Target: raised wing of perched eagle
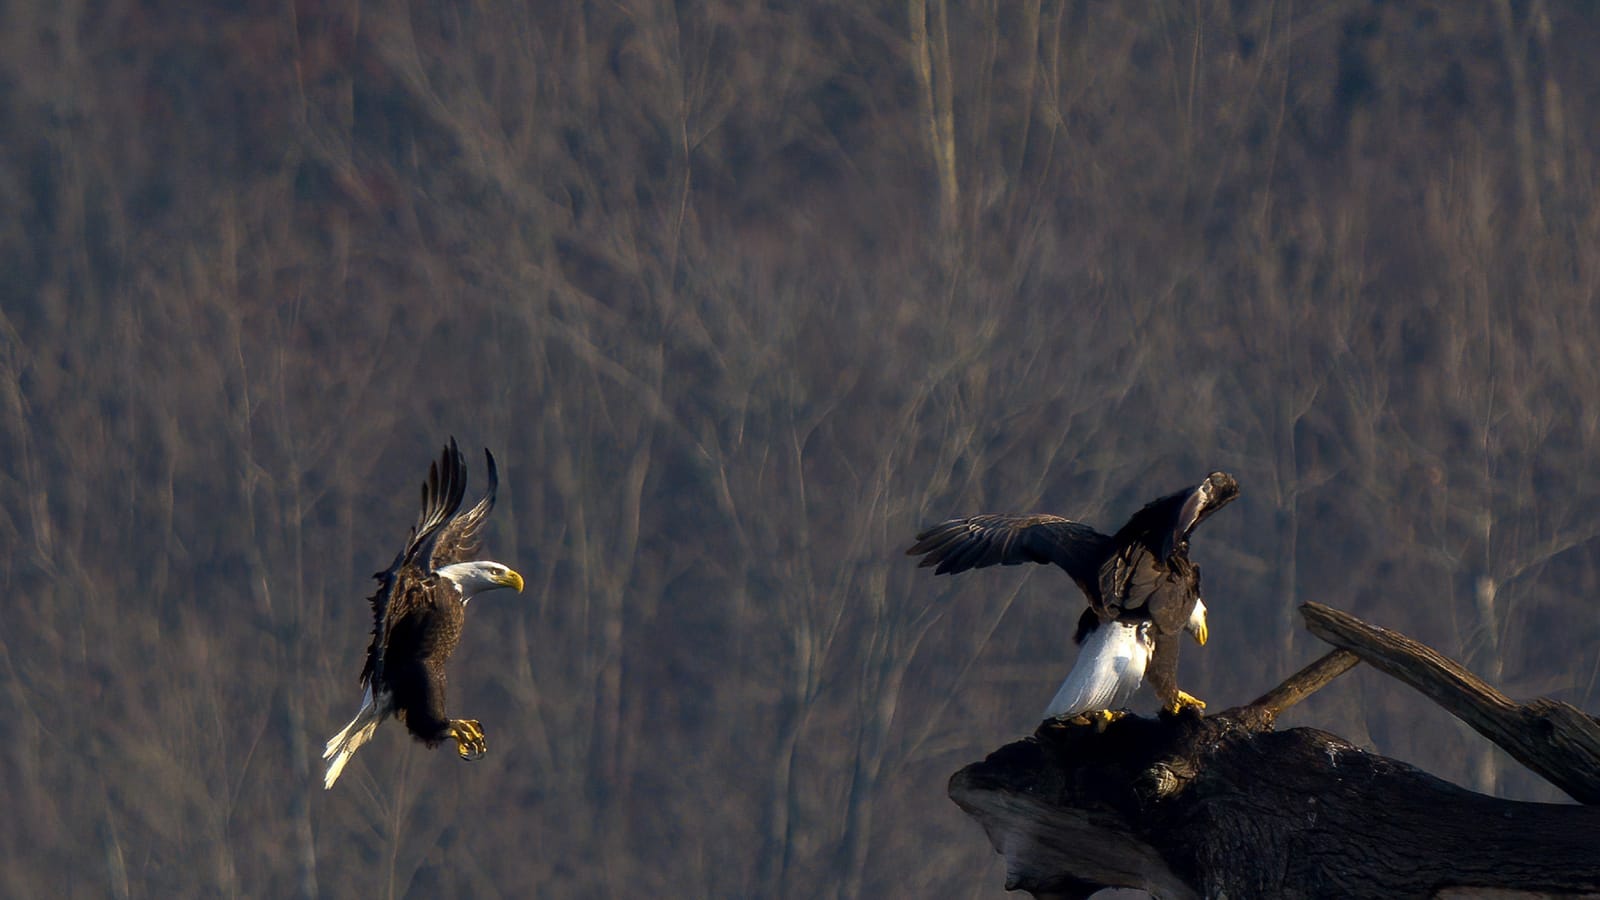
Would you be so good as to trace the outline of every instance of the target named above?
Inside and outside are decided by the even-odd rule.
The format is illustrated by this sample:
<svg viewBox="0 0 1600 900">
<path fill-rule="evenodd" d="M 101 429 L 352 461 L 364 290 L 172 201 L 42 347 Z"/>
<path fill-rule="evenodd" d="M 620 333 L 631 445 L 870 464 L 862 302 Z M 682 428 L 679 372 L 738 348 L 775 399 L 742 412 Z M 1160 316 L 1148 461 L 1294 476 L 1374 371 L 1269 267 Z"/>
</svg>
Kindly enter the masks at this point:
<svg viewBox="0 0 1600 900">
<path fill-rule="evenodd" d="M 355 751 L 370 740 L 379 724 L 390 714 L 402 719 L 413 736 L 432 748 L 447 739 L 455 740 L 460 757 L 478 759 L 487 751 L 481 726 L 477 720 L 448 718 L 445 708 L 445 665 L 458 643 L 467 604 L 477 594 L 501 588 L 524 589 L 521 575 L 499 562 L 478 559 L 480 532 L 494 503 L 498 475 L 493 457 L 486 449 L 487 479 L 485 494 L 468 510 L 460 511 L 468 474 L 453 437 L 438 462 L 432 464 L 422 490 L 422 509 L 408 541 L 389 568 L 374 575 L 380 586 L 370 599 L 374 616 L 373 636 L 361 676 L 364 694 L 359 712 L 352 721 L 326 744 L 324 758 L 329 761 L 323 785 L 330 789 Z"/>
<path fill-rule="evenodd" d="M 1077 663 L 1048 708 L 1046 716 L 1071 716 L 1120 708 L 1147 682 L 1169 713 L 1187 707 L 1204 708 L 1204 703 L 1177 688 L 1176 672 L 1180 632 L 1188 631 L 1203 646 L 1208 636 L 1198 567 L 1188 559 L 1188 538 L 1198 524 L 1239 495 L 1234 477 L 1217 471 L 1198 484 L 1150 502 L 1110 537 L 1084 524 L 1053 515 L 990 514 L 948 520 L 920 533 L 907 554 L 924 556 L 919 566 L 936 566 L 936 575 L 995 565 L 1054 564 L 1068 572 L 1089 602 L 1073 638 L 1081 647 Z"/>
</svg>

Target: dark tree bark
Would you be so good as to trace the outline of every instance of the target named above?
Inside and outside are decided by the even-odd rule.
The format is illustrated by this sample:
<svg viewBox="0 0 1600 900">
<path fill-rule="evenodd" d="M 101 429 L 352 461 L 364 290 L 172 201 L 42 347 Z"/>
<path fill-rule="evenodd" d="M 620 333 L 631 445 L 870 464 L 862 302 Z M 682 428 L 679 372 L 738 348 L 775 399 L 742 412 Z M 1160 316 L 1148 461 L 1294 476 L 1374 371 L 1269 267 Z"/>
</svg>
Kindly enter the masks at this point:
<svg viewBox="0 0 1600 900">
<path fill-rule="evenodd" d="M 1104 729 L 1047 722 L 1030 738 L 1004 747 L 951 777 L 950 797 L 979 821 L 1007 863 L 1007 886 L 1042 897 L 1084 897 L 1107 886 L 1139 887 L 1161 897 L 1326 897 L 1359 898 L 1431 897 L 1455 887 L 1463 897 L 1487 889 L 1563 894 L 1600 893 L 1600 807 L 1507 801 L 1476 794 L 1312 728 L 1271 731 L 1274 715 L 1352 666 L 1364 650 L 1358 640 L 1320 660 L 1251 705 L 1204 718 L 1192 713 L 1153 720 L 1126 716 Z"/>
</svg>

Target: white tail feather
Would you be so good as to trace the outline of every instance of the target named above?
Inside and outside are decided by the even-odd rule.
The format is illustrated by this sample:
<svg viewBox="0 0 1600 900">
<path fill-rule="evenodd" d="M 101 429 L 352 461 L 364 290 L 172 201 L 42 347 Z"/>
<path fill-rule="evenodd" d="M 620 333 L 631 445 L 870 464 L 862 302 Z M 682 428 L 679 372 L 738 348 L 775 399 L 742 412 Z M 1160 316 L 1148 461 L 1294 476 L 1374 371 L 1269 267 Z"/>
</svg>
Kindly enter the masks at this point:
<svg viewBox="0 0 1600 900">
<path fill-rule="evenodd" d="M 1139 690 L 1150 655 L 1152 642 L 1147 633 L 1141 633 L 1142 624 L 1112 622 L 1101 624 L 1086 637 L 1074 666 L 1045 711 L 1045 718 L 1076 715 L 1095 710 L 1121 708 Z"/>
<path fill-rule="evenodd" d="M 354 719 L 326 743 L 323 758 L 330 760 L 324 779 L 324 789 L 330 789 L 356 750 L 371 739 L 382 719 L 382 715 L 373 699 L 370 686 L 363 698 L 362 706 Z"/>
</svg>

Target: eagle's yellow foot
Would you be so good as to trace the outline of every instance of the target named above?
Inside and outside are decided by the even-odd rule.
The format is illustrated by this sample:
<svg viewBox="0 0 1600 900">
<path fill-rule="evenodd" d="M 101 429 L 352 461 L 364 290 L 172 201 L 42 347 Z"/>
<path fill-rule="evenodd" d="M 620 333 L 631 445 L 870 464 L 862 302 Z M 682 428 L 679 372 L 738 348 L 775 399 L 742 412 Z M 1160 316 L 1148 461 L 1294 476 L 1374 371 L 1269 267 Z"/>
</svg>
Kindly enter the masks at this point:
<svg viewBox="0 0 1600 900">
<path fill-rule="evenodd" d="M 1205 702 L 1179 689 L 1173 702 L 1164 707 L 1164 711 L 1170 714 L 1177 714 L 1186 708 L 1192 708 L 1198 711 L 1206 708 Z"/>
<path fill-rule="evenodd" d="M 465 760 L 477 760 L 486 754 L 486 744 L 480 723 L 476 720 L 459 719 L 450 721 L 449 736 L 457 742 L 459 756 Z"/>
<path fill-rule="evenodd" d="M 1115 710 L 1103 709 L 1082 713 L 1065 720 L 1068 724 L 1083 726 L 1093 725 L 1098 733 L 1103 733 L 1111 723 L 1127 715 L 1126 710 Z"/>
</svg>

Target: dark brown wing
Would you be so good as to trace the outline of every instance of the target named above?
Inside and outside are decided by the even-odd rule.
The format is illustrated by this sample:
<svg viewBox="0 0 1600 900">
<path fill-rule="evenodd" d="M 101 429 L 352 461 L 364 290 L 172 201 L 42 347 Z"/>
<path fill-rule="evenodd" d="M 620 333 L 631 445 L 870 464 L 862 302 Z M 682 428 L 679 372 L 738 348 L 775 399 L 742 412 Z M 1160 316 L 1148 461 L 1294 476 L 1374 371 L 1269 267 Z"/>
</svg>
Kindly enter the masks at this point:
<svg viewBox="0 0 1600 900">
<path fill-rule="evenodd" d="M 1214 472 L 1199 484 L 1154 500 L 1133 515 L 1114 537 L 1115 544 L 1120 550 L 1135 542 L 1142 543 L 1163 562 L 1174 554 L 1187 549 L 1187 540 L 1196 526 L 1239 495 L 1237 481 L 1228 473 Z"/>
<path fill-rule="evenodd" d="M 428 564 L 441 531 L 459 509 L 465 486 L 465 467 L 453 437 L 437 462 L 431 464 L 428 476 L 422 487 L 422 507 L 407 544 L 387 569 L 373 575 L 380 585 L 370 599 L 374 618 L 373 632 L 361 678 L 363 685 L 383 685 L 386 648 L 393 623 L 416 610 L 421 598 L 426 597 L 431 568 Z"/>
<path fill-rule="evenodd" d="M 1213 472 L 1191 492 L 1180 509 L 1172 530 L 1172 537 L 1164 549 L 1169 556 L 1172 551 L 1174 542 L 1185 543 L 1195 527 L 1239 496 L 1239 487 L 1233 476 L 1222 472 Z"/>
<path fill-rule="evenodd" d="M 1199 570 L 1183 553 L 1177 553 L 1164 565 L 1142 544 L 1135 543 L 1124 548 L 1103 568 L 1101 588 L 1105 606 L 1101 613 L 1109 618 L 1147 618 L 1154 623 L 1158 634 L 1177 634 L 1186 626 L 1200 593 Z"/>
<path fill-rule="evenodd" d="M 478 559 L 477 555 L 481 547 L 481 533 L 483 525 L 494 505 L 498 481 L 497 469 L 493 455 L 485 448 L 487 485 L 483 495 L 474 506 L 450 519 L 439 532 L 433 551 L 430 568 Z M 465 482 L 465 467 L 461 481 Z"/>
<path fill-rule="evenodd" d="M 1226 473 L 1214 472 L 1200 484 L 1152 501 L 1134 515 L 1114 538 L 1115 550 L 1098 579 L 1107 612 L 1120 616 L 1128 614 L 1152 619 L 1160 634 L 1177 634 L 1185 627 L 1199 593 L 1199 571 L 1187 558 L 1188 538 L 1197 525 L 1238 496 L 1237 481 Z"/>
<path fill-rule="evenodd" d="M 1112 539 L 1087 525 L 1052 515 L 986 514 L 948 520 L 918 534 L 914 545 L 906 551 L 908 555 L 923 555 L 919 567 L 936 566 L 935 574 L 955 573 L 995 565 L 1015 565 L 1024 563 L 1055 564 L 1067 572 L 1093 601 L 1096 595 L 1100 569 L 1112 550 Z"/>
<path fill-rule="evenodd" d="M 381 685 L 389 692 L 393 709 L 399 714 L 412 734 L 430 746 L 436 745 L 448 735 L 445 695 L 445 664 L 458 643 L 464 618 L 464 609 L 455 595 L 440 578 L 431 577 L 410 583 L 397 597 L 389 619 L 386 638 L 382 648 Z"/>
</svg>

